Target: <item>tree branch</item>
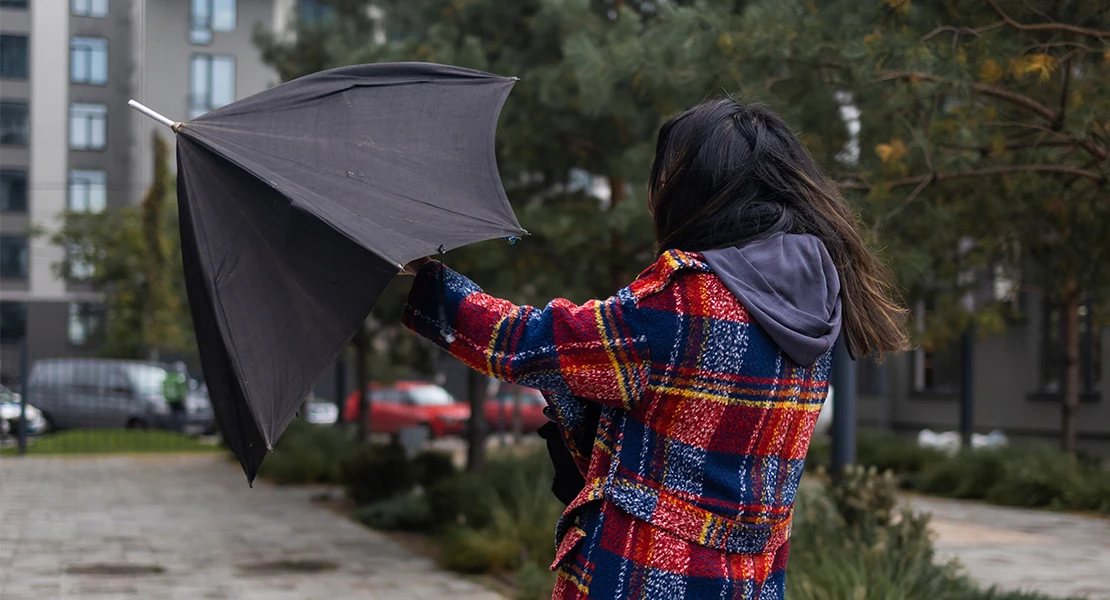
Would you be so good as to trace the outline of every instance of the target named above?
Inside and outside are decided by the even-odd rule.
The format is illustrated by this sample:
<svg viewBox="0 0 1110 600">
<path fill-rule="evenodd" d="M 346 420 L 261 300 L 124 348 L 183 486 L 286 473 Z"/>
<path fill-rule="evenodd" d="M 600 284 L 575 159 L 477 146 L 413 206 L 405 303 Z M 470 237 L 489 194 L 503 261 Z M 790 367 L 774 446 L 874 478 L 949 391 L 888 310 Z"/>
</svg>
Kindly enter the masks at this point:
<svg viewBox="0 0 1110 600">
<path fill-rule="evenodd" d="M 1047 106 L 1030 97 L 995 86 L 979 83 L 972 83 L 971 88 L 981 94 L 1001 99 L 1030 110 L 1050 121 L 1055 123 L 1059 117 L 1058 113 Z M 923 72 L 905 71 L 880 71 L 879 81 L 886 81 L 899 79 L 906 80 L 915 80 L 935 82 L 941 80 L 938 76 Z"/>
<path fill-rule="evenodd" d="M 943 32 L 951 32 L 957 35 L 968 34 L 978 37 L 983 33 L 1005 25 L 1005 21 L 1000 21 L 989 25 L 977 28 L 973 28 L 946 26 L 939 26 L 935 29 L 921 38 L 921 41 L 926 41 Z"/>
<path fill-rule="evenodd" d="M 1098 172 L 1060 165 L 1052 165 L 1036 164 L 1034 165 L 1011 165 L 942 173 L 930 174 L 904 178 L 872 184 L 864 182 L 847 181 L 839 182 L 840 189 L 848 189 L 869 190 L 875 187 L 887 187 L 892 188 L 910 185 L 920 185 L 924 182 L 941 181 L 978 177 L 986 177 L 1017 173 L 1042 173 L 1070 175 L 1074 177 L 1084 178 L 1103 183 L 1108 179 Z"/>
<path fill-rule="evenodd" d="M 1062 23 L 1054 22 L 1031 24 L 1025 24 L 1019 23 L 1012 18 L 999 7 L 995 0 L 987 0 L 992 7 L 1009 26 L 1022 31 L 1040 31 L 1067 32 L 1099 39 L 1110 38 L 1110 31 L 1105 31 Z"/>
</svg>

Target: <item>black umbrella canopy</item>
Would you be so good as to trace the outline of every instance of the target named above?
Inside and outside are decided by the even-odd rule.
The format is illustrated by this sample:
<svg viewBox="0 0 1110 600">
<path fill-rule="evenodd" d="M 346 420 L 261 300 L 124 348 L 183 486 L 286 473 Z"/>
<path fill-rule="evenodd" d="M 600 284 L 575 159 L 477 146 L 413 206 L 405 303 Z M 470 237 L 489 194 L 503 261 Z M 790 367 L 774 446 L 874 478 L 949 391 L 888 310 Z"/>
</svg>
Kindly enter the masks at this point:
<svg viewBox="0 0 1110 600">
<path fill-rule="evenodd" d="M 252 482 L 265 455 L 281 435 L 324 370 L 349 342 L 390 280 L 408 261 L 482 240 L 524 235 L 502 189 L 493 150 L 497 116 L 515 80 L 466 69 L 425 63 L 398 63 L 346 67 L 314 74 L 280 85 L 174 127 L 177 132 L 178 190 L 185 276 L 206 382 L 222 433 Z"/>
</svg>

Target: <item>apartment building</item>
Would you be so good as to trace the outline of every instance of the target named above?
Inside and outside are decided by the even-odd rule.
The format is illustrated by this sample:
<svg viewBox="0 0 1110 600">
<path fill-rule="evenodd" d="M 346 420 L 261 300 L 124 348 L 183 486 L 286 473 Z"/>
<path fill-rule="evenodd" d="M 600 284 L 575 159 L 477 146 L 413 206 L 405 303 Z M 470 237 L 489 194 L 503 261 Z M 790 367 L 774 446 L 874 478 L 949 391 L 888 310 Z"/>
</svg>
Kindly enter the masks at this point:
<svg viewBox="0 0 1110 600">
<path fill-rule="evenodd" d="M 21 343 L 26 338 L 29 360 L 58 355 L 75 356 L 95 352 L 95 334 L 102 320 L 97 295 L 79 276 L 60 278 L 53 266 L 63 259 L 65 250 L 49 243 L 48 237 L 29 232 L 56 230 L 65 211 L 101 211 L 139 202 L 153 175 L 151 134 L 160 126 L 129 109 L 126 102 L 133 97 L 175 119 L 187 120 L 278 83 L 277 75 L 263 63 L 252 39 L 256 27 L 284 30 L 297 9 L 297 0 L 0 0 L 0 374 L 6 382 L 19 379 Z"/>
</svg>

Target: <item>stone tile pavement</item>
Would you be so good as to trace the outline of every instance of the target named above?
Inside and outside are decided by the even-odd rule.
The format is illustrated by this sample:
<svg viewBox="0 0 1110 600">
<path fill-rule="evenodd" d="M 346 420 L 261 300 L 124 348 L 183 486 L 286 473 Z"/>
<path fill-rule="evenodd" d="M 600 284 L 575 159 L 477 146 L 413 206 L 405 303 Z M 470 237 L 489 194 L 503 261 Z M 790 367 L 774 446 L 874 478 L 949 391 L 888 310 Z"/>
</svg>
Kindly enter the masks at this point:
<svg viewBox="0 0 1110 600">
<path fill-rule="evenodd" d="M 915 511 L 931 513 L 938 554 L 945 559 L 956 558 L 964 565 L 969 575 L 983 583 L 1009 590 L 1024 589 L 1058 596 L 1085 595 L 1094 600 L 1110 600 L 1110 519 L 994 506 L 981 503 L 909 495 L 906 500 Z"/>
<path fill-rule="evenodd" d="M 7 600 L 185 600 L 270 600 L 423 599 L 497 600 L 501 597 L 456 575 L 438 570 L 433 563 L 311 501 L 312 490 L 274 487 L 261 482 L 249 489 L 238 467 L 218 455 L 155 455 L 147 456 L 83 458 L 0 458 L 0 599 Z M 916 511 L 931 512 L 941 558 L 957 558 L 973 578 L 1008 589 L 1027 589 L 1055 595 L 1087 595 L 1093 600 L 1110 600 L 1110 520 L 991 506 L 977 503 L 913 496 L 906 499 Z"/>
<path fill-rule="evenodd" d="M 311 502 L 309 490 L 278 488 L 260 482 L 248 489 L 240 469 L 221 454 L 84 458 L 0 458 L 0 597 L 4 600 L 174 600 L 269 600 L 424 599 L 497 600 L 501 597 L 454 574 L 438 570 L 429 559 L 416 556 L 386 538 Z"/>
</svg>

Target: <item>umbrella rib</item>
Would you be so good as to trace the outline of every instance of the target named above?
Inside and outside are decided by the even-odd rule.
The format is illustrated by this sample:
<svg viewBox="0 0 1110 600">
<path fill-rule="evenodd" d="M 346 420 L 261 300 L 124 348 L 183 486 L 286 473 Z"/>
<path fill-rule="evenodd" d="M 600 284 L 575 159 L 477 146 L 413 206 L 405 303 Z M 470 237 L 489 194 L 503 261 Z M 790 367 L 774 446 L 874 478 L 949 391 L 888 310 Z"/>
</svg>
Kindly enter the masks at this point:
<svg viewBox="0 0 1110 600">
<path fill-rule="evenodd" d="M 355 181 L 378 190 L 394 194 L 406 199 L 447 213 L 456 215 L 485 224 L 503 227 L 503 224 L 496 221 L 473 216 L 466 213 L 445 208 L 430 202 L 409 196 L 403 193 L 385 190 L 372 184 L 371 182 L 359 179 L 353 179 Z M 279 188 L 276 184 L 261 176 L 257 171 L 245 165 L 240 161 L 230 157 L 206 140 L 193 138 L 210 149 L 260 180 L 265 182 L 284 194 L 287 194 L 287 190 Z M 334 172 L 322 167 L 318 167 L 267 152 L 263 149 L 253 148 L 254 151 L 276 159 L 291 163 L 310 170 L 318 170 L 341 178 L 352 179 L 343 174 Z M 394 260 L 379 252 L 373 251 L 384 259 Z M 227 141 L 223 142 L 242 147 L 242 145 Z M 524 231 L 518 226 L 517 233 Z M 283 177 L 275 175 L 275 178 L 288 179 Z M 506 203 L 506 199 L 500 198 Z"/>
<path fill-rule="evenodd" d="M 473 85 L 508 79 L 491 75 L 490 77 L 460 80 L 450 79 L 415 79 L 403 81 L 376 83 L 357 82 L 347 83 L 343 87 L 318 94 L 309 98 L 304 99 L 297 102 L 309 102 L 341 93 L 357 87 L 390 87 L 419 84 L 456 85 Z M 200 117 L 191 123 L 204 123 L 226 117 L 250 115 L 267 112 L 273 112 L 286 106 L 266 106 L 263 102 L 263 106 L 252 110 L 230 110 L 223 112 L 218 109 Z M 294 80 L 287 83 L 293 83 L 301 80 Z M 235 105 L 228 105 L 229 110 Z"/>
</svg>

